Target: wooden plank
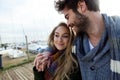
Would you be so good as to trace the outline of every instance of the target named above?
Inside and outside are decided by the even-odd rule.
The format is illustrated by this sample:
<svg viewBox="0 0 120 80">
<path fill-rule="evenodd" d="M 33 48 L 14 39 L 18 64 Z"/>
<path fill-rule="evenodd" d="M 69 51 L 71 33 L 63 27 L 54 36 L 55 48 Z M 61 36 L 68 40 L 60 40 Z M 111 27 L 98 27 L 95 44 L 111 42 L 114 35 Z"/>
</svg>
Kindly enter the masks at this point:
<svg viewBox="0 0 120 80">
<path fill-rule="evenodd" d="M 6 72 L 7 76 L 9 79 L 7 80 L 12 80 L 11 76 L 9 74 L 7 70 Z"/>
<path fill-rule="evenodd" d="M 4 72 L 0 74 L 1 76 L 0 75 L 0 80 L 34 80 L 34 77 L 32 69 L 33 67 L 33 63 L 28 63 L 30 64 L 26 64 L 18 67 L 13 68 L 9 70 L 7 70 Z"/>
</svg>

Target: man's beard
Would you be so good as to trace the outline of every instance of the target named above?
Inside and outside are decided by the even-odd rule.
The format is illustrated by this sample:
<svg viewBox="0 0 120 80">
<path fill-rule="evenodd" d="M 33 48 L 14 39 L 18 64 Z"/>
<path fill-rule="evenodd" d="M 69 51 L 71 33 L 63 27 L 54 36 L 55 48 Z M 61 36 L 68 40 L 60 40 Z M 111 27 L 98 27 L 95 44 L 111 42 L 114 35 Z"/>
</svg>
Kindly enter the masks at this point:
<svg viewBox="0 0 120 80">
<path fill-rule="evenodd" d="M 77 11 L 76 13 L 75 11 L 76 17 L 77 21 L 76 19 L 77 22 L 75 22 L 75 26 L 79 28 L 78 29 L 77 35 L 79 35 L 81 33 L 86 33 L 87 27 L 88 29 L 89 22 L 88 17 L 84 16 L 86 15 L 81 14 Z"/>
</svg>

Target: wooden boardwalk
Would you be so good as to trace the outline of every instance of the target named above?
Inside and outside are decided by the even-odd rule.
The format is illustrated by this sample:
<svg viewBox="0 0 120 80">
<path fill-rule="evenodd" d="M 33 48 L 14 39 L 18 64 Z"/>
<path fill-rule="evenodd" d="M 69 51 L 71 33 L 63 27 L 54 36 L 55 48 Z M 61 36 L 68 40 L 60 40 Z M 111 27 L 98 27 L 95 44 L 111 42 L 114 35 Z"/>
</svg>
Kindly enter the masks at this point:
<svg viewBox="0 0 120 80">
<path fill-rule="evenodd" d="M 17 67 L 7 70 L 0 74 L 0 80 L 34 80 L 34 77 L 32 69 L 33 65 L 33 63 L 30 63 Z"/>
</svg>

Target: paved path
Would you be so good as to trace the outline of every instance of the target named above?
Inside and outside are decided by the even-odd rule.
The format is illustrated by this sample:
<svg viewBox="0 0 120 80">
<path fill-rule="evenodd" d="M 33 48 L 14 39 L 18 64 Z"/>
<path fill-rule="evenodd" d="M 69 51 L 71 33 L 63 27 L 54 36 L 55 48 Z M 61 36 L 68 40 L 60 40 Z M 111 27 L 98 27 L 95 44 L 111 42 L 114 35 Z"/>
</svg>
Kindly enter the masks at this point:
<svg viewBox="0 0 120 80">
<path fill-rule="evenodd" d="M 1 75 L 0 73 L 0 80 L 34 80 L 33 71 L 32 72 L 33 63 L 28 63 L 30 64 L 27 64 L 17 67 L 4 71 Z"/>
</svg>

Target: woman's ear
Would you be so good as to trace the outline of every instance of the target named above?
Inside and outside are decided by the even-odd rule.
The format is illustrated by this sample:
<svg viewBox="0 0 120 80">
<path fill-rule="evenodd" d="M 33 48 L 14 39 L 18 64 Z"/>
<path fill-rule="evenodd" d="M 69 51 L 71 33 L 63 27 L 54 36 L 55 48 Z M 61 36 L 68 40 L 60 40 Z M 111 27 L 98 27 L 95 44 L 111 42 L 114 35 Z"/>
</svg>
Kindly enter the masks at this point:
<svg viewBox="0 0 120 80">
<path fill-rule="evenodd" d="M 84 13 L 87 9 L 87 5 L 86 7 L 85 1 L 79 1 L 77 7 L 77 9 L 80 13 Z"/>
</svg>

